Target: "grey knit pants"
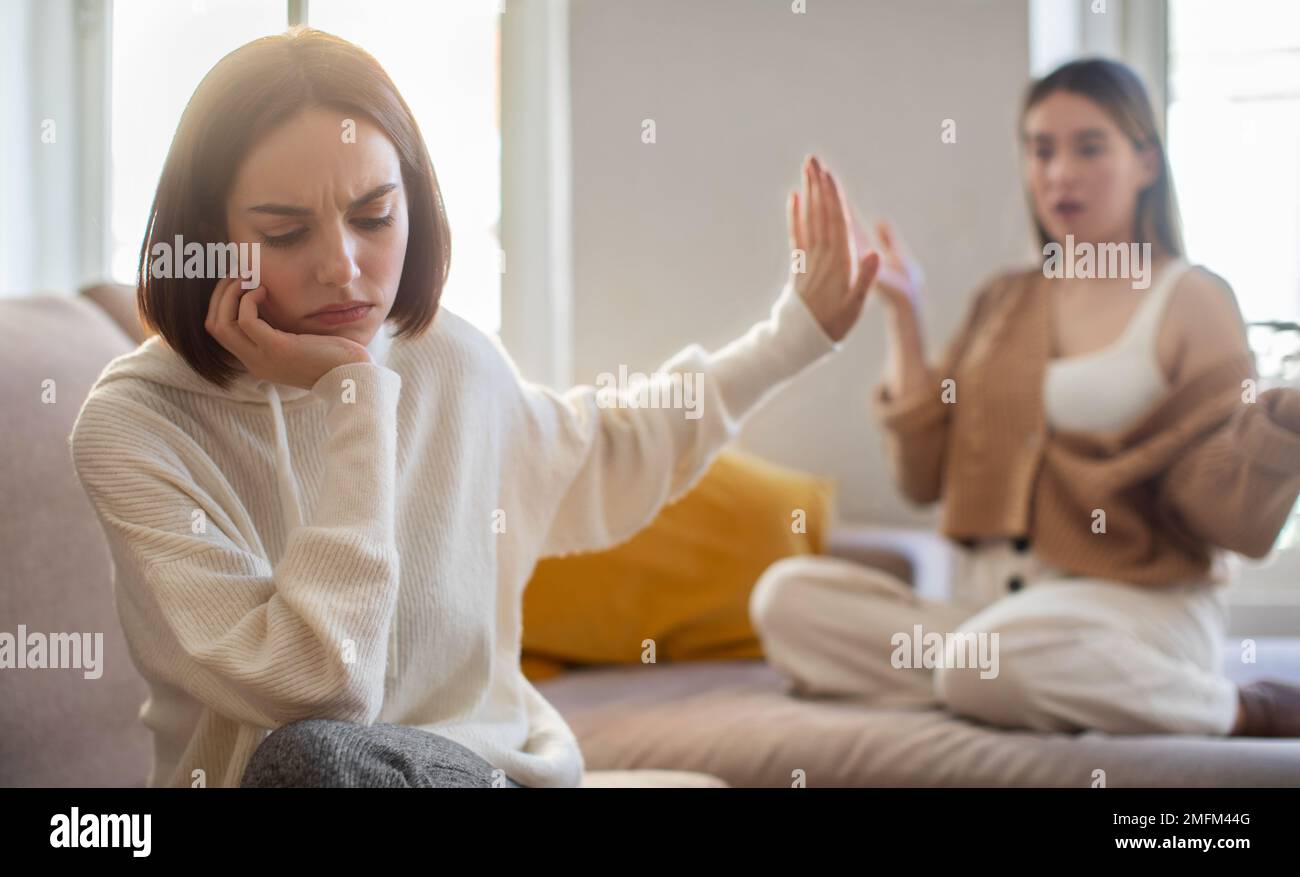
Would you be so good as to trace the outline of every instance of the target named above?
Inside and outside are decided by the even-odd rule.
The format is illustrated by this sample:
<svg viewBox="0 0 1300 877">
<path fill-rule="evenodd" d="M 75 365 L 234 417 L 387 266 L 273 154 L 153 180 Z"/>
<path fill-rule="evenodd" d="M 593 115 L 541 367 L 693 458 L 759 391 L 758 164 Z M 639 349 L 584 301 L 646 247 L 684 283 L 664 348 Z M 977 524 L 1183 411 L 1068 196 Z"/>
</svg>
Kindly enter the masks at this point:
<svg viewBox="0 0 1300 877">
<path fill-rule="evenodd" d="M 407 787 L 428 788 L 500 787 L 524 788 L 469 749 L 442 736 L 412 727 L 389 724 L 363 725 L 339 720 L 310 719 L 293 722 L 275 730 L 256 748 L 242 776 L 240 787 L 266 788 L 277 787 L 309 788 L 364 787 L 395 788 Z"/>
</svg>

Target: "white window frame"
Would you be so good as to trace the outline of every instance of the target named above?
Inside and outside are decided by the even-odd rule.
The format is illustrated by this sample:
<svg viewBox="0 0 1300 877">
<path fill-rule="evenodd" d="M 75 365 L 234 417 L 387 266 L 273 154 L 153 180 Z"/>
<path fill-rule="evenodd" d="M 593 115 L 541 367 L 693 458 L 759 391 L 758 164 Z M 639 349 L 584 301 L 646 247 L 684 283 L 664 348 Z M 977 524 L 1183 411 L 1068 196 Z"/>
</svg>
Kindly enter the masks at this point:
<svg viewBox="0 0 1300 877">
<path fill-rule="evenodd" d="M 524 377 L 559 390 L 571 385 L 573 368 L 571 164 L 568 43 L 569 0 L 512 0 L 504 5 L 501 42 L 501 80 L 502 192 L 501 245 L 507 258 L 501 286 L 501 338 Z"/>
</svg>

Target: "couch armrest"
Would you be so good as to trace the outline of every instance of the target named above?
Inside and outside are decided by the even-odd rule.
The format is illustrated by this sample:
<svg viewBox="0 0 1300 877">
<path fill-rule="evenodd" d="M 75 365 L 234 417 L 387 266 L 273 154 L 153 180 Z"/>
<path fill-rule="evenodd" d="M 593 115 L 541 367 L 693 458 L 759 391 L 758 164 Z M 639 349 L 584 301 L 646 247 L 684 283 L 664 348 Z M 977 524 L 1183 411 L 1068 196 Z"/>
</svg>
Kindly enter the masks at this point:
<svg viewBox="0 0 1300 877">
<path fill-rule="evenodd" d="M 136 345 L 142 342 L 149 336 L 139 319 L 136 309 L 135 288 L 122 284 L 108 282 L 89 285 L 81 289 L 80 294 L 92 301 L 106 312 L 131 339 Z"/>
<path fill-rule="evenodd" d="M 919 596 L 932 600 L 951 600 L 951 586 L 958 562 L 957 550 L 948 539 L 931 530 L 908 528 L 894 528 L 869 525 L 842 524 L 832 528 L 825 553 L 882 569 L 911 584 Z"/>
</svg>

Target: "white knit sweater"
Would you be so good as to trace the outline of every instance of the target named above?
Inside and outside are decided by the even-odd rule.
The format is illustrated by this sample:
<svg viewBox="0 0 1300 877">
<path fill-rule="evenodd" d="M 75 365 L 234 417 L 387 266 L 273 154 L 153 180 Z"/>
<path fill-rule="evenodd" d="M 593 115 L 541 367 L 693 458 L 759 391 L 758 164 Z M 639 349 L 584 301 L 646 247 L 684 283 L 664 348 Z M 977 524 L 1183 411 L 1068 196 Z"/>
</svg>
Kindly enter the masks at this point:
<svg viewBox="0 0 1300 877">
<path fill-rule="evenodd" d="M 421 338 L 393 340 L 385 328 L 371 344 L 373 363 L 343 365 L 326 373 L 310 391 L 241 377 L 226 392 L 204 380 L 156 336 L 107 365 L 79 414 L 70 441 L 77 472 L 106 533 L 115 560 L 115 600 L 133 660 L 152 690 L 140 716 L 155 736 L 155 763 L 149 786 L 236 786 L 252 753 L 272 728 L 309 716 L 418 726 L 461 743 L 525 786 L 575 786 L 582 780 L 583 760 L 571 729 L 520 672 L 521 593 L 539 557 L 611 547 L 648 524 L 662 505 L 686 492 L 765 394 L 837 347 L 788 284 L 765 320 L 715 354 L 691 344 L 660 369 L 702 376 L 702 417 L 677 408 L 613 406 L 590 385 L 561 394 L 523 380 L 499 344 L 444 308 Z"/>
</svg>

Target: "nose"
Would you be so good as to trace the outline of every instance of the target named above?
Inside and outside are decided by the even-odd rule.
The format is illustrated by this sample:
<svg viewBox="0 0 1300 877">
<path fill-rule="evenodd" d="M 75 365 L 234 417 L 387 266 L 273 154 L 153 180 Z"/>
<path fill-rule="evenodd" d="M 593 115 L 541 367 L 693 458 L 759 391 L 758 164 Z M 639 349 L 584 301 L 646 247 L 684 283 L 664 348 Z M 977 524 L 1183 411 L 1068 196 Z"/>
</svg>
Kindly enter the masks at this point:
<svg viewBox="0 0 1300 877">
<path fill-rule="evenodd" d="M 1050 160 L 1046 169 L 1046 178 L 1055 190 L 1065 189 L 1074 180 L 1076 169 L 1074 161 L 1066 155 L 1057 155 Z"/>
<path fill-rule="evenodd" d="M 345 226 L 335 225 L 318 238 L 321 247 L 317 267 L 317 282 L 325 286 L 346 287 L 358 278 L 360 273 L 355 257 L 356 242 Z"/>
</svg>

